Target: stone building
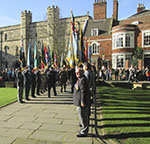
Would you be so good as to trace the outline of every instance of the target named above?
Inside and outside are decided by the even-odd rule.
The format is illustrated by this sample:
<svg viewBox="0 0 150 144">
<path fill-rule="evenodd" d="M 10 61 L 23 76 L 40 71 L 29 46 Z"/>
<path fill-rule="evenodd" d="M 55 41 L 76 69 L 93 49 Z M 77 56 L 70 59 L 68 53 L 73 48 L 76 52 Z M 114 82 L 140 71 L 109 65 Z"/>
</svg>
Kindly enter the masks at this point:
<svg viewBox="0 0 150 144">
<path fill-rule="evenodd" d="M 98 69 L 103 65 L 106 67 L 118 68 L 122 68 L 129 67 L 132 63 L 131 59 L 134 50 L 138 47 L 142 48 L 144 52 L 142 65 L 146 67 L 146 66 L 150 66 L 150 10 L 146 10 L 143 4 L 138 4 L 137 10 L 135 14 L 127 18 L 122 20 L 118 20 L 118 0 L 113 0 L 113 8 L 112 17 L 107 18 L 107 0 L 95 0 L 93 6 L 93 10 L 94 12 L 93 19 L 89 14 L 81 16 L 75 17 L 76 22 L 80 24 L 82 28 L 85 22 L 88 18 L 88 22 L 84 37 L 84 39 L 88 40 L 92 49 L 92 63 L 96 63 Z M 19 49 L 21 45 L 21 40 L 23 36 L 24 46 L 27 54 L 27 48 L 30 39 L 32 42 L 32 46 L 33 48 L 35 38 L 37 38 L 39 51 L 40 51 L 40 43 L 42 42 L 48 45 L 53 49 L 57 50 L 57 54 L 67 51 L 69 41 L 70 31 L 70 18 L 60 18 L 58 6 L 47 7 L 47 20 L 38 22 L 32 22 L 32 12 L 28 11 L 21 12 L 21 24 L 16 25 L 12 26 L 2 27 L 0 29 L 2 36 L 2 41 L 0 40 L 1 45 L 3 50 L 3 67 L 14 67 L 17 63 L 19 53 Z"/>
<path fill-rule="evenodd" d="M 0 27 L 1 36 L 0 41 L 3 53 L 2 54 L 2 59 L 0 58 L 2 61 L 2 68 L 11 68 L 17 66 L 19 57 L 19 51 L 22 44 L 22 39 L 23 41 L 24 48 L 25 52 L 25 56 L 27 53 L 29 41 L 31 41 L 32 52 L 33 50 L 34 44 L 34 40 L 36 39 L 38 43 L 38 50 L 40 53 L 40 43 L 43 43 L 50 46 L 50 48 L 54 50 L 54 49 L 58 51 L 55 52 L 60 55 L 63 52 L 68 49 L 67 48 L 69 43 L 70 31 L 70 24 L 71 18 L 60 18 L 59 9 L 57 6 L 47 7 L 47 20 L 43 21 L 36 22 L 32 22 L 32 14 L 30 11 L 26 11 L 26 10 L 21 12 L 21 24 L 10 26 Z M 87 11 L 87 15 L 86 15 L 75 17 L 76 22 L 78 22 L 82 28 L 87 19 L 91 19 Z"/>
</svg>

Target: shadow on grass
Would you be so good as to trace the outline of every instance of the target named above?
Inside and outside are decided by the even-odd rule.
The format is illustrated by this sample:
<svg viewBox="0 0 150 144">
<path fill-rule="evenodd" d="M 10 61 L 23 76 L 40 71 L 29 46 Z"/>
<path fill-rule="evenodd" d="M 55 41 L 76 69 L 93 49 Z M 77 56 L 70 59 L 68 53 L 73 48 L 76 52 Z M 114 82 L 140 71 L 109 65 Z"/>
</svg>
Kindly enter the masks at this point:
<svg viewBox="0 0 150 144">
<path fill-rule="evenodd" d="M 90 126 L 95 127 L 95 128 L 97 136 L 100 139 L 104 141 L 110 139 L 118 139 L 139 138 L 149 138 L 150 136 L 150 130 L 146 130 L 146 132 L 142 129 L 150 127 L 150 116 L 149 118 L 150 110 L 150 94 L 146 94 L 149 92 L 147 91 L 143 91 L 143 94 L 141 91 L 137 90 L 138 91 L 125 89 L 112 88 L 108 87 L 109 88 L 103 87 L 105 88 L 100 90 L 100 94 L 96 96 L 95 114 L 95 118 L 94 118 L 90 120 L 95 120 L 95 124 Z M 132 128 L 136 127 L 136 128 L 138 132 L 126 131 L 122 132 L 121 130 L 120 133 L 119 133 L 117 128 L 122 129 L 125 127 L 130 127 L 132 131 Z M 113 134 L 106 131 L 106 129 L 104 133 L 101 133 L 102 129 L 104 130 L 104 128 L 113 128 L 113 131 L 115 131 L 115 127 L 117 129 L 116 133 Z M 118 121 L 117 125 L 115 122 L 113 125 L 112 121 Z M 99 118 L 98 115 L 106 116 L 104 117 Z M 123 115 L 127 115 L 129 117 L 123 117 Z M 141 116 L 144 115 L 144 117 Z M 107 123 L 104 122 L 107 121 Z"/>
</svg>

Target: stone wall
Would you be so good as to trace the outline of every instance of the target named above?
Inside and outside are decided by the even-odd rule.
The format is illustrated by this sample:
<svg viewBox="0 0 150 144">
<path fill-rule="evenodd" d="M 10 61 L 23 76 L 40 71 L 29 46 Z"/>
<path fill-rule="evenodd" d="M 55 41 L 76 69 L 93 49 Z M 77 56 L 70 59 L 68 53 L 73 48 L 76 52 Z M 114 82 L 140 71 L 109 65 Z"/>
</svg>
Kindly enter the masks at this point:
<svg viewBox="0 0 150 144">
<path fill-rule="evenodd" d="M 62 52 L 66 52 L 67 54 L 68 43 L 69 45 L 70 31 L 70 26 L 71 18 L 59 18 L 59 9 L 56 5 L 56 7 L 52 6 L 53 7 L 48 7 L 47 14 L 47 20 L 38 22 L 32 22 L 32 12 L 28 11 L 21 12 L 21 24 L 10 26 L 2 27 L 1 26 L 0 31 L 3 31 L 3 39 L 2 43 L 3 51 L 3 68 L 5 68 L 6 66 L 5 62 L 8 62 L 7 68 L 8 67 L 13 67 L 14 62 L 18 60 L 19 56 L 19 52 L 22 42 L 22 38 L 25 52 L 25 57 L 27 54 L 29 40 L 31 40 L 31 47 L 33 52 L 34 44 L 34 40 L 37 39 L 38 43 L 38 50 L 40 53 L 40 43 L 43 43 L 50 46 L 50 48 L 58 50 L 56 51 L 59 55 L 60 56 Z M 90 18 L 88 14 L 84 16 L 75 17 L 75 21 L 80 24 L 81 27 L 83 27 L 85 20 Z M 7 54 L 6 56 L 6 52 L 5 47 L 7 47 Z M 7 39 L 5 39 L 5 38 L 7 34 Z M 0 43 L 1 45 L 1 40 Z"/>
</svg>

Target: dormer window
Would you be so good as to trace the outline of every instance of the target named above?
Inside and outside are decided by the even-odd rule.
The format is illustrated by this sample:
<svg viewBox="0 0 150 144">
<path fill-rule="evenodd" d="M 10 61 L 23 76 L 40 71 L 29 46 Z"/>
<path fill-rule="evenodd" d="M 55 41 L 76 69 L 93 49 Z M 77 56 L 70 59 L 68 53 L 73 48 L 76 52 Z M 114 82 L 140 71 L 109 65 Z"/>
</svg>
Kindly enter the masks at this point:
<svg viewBox="0 0 150 144">
<path fill-rule="evenodd" d="M 98 36 L 98 28 L 93 28 L 95 29 L 91 29 L 91 36 Z"/>
</svg>

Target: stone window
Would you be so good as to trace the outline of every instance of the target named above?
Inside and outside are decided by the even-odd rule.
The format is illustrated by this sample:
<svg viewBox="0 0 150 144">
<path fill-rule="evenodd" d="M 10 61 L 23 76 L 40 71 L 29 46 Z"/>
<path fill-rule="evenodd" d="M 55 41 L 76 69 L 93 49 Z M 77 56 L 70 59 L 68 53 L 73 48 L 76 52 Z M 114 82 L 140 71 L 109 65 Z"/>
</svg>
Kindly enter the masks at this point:
<svg viewBox="0 0 150 144">
<path fill-rule="evenodd" d="M 5 55 L 6 56 L 7 56 L 9 48 L 10 47 L 6 46 L 4 47 Z"/>
<path fill-rule="evenodd" d="M 150 45 L 150 31 L 144 31 L 142 34 L 142 39 L 143 47 L 149 47 Z"/>
<path fill-rule="evenodd" d="M 93 28 L 95 29 L 91 29 L 91 36 L 98 36 L 99 35 L 98 30 L 98 28 Z"/>
<path fill-rule="evenodd" d="M 113 45 L 112 49 L 123 48 L 134 48 L 134 32 L 121 32 L 113 34 L 112 39 L 112 47 Z"/>
<path fill-rule="evenodd" d="M 7 40 L 7 34 L 4 35 L 5 41 Z"/>
<path fill-rule="evenodd" d="M 19 48 L 20 47 L 16 46 L 16 54 L 14 55 L 19 56 Z"/>
</svg>

